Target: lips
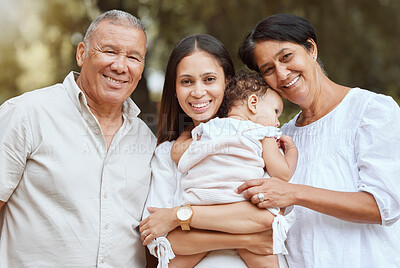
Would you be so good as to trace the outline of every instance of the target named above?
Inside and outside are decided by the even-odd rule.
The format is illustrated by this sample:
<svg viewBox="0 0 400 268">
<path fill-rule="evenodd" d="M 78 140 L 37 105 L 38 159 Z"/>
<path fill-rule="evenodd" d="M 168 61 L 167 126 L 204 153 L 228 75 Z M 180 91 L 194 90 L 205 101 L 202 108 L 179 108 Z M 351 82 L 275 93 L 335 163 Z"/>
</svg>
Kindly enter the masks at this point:
<svg viewBox="0 0 400 268">
<path fill-rule="evenodd" d="M 190 104 L 191 106 L 195 108 L 203 108 L 207 106 L 212 102 L 210 101 L 205 102 L 191 103 Z"/>
<path fill-rule="evenodd" d="M 110 76 L 103 75 L 106 79 L 112 83 L 118 84 L 122 84 L 127 82 L 128 81 L 119 80 L 114 78 L 108 77 Z"/>
<path fill-rule="evenodd" d="M 208 101 L 203 101 L 191 102 L 189 103 L 193 110 L 201 113 L 206 111 L 210 105 L 212 101 L 210 100 Z"/>
<path fill-rule="evenodd" d="M 282 87 L 286 88 L 291 87 L 293 85 L 299 80 L 300 76 L 300 75 L 296 77 L 287 84 Z"/>
</svg>

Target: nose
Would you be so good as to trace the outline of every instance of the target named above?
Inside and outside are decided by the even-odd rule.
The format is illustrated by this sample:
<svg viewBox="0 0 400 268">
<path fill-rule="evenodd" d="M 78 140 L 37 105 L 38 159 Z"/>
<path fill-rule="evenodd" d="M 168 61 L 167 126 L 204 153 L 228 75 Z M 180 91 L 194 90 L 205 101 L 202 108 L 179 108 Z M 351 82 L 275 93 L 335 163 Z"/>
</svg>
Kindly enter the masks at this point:
<svg viewBox="0 0 400 268">
<path fill-rule="evenodd" d="M 277 121 L 276 126 L 277 127 L 281 126 L 280 125 L 279 119 L 275 120 Z"/>
<path fill-rule="evenodd" d="M 193 97 L 200 98 L 206 94 L 206 91 L 203 84 L 199 83 L 197 83 L 194 88 L 191 92 L 191 94 Z"/>
<path fill-rule="evenodd" d="M 119 55 L 117 56 L 116 56 L 110 68 L 118 73 L 128 72 L 127 71 L 127 66 L 126 57 L 123 55 Z"/>
<path fill-rule="evenodd" d="M 282 64 L 277 64 L 275 68 L 276 68 L 276 73 L 278 77 L 279 80 L 285 80 L 289 74 L 290 72 L 286 67 L 286 65 Z"/>
</svg>

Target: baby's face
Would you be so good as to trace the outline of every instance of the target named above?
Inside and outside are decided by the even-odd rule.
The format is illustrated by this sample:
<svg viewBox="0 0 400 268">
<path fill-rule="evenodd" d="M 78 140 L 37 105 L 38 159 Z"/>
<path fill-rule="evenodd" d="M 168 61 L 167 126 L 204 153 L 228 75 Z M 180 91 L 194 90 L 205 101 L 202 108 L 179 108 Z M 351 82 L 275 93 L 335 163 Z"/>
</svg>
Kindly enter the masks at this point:
<svg viewBox="0 0 400 268">
<path fill-rule="evenodd" d="M 266 126 L 271 126 L 278 127 L 280 126 L 279 117 L 283 110 L 283 102 L 280 96 L 276 91 L 269 89 L 267 95 L 268 96 L 259 99 L 259 103 L 257 109 L 256 119 L 256 123 Z"/>
</svg>

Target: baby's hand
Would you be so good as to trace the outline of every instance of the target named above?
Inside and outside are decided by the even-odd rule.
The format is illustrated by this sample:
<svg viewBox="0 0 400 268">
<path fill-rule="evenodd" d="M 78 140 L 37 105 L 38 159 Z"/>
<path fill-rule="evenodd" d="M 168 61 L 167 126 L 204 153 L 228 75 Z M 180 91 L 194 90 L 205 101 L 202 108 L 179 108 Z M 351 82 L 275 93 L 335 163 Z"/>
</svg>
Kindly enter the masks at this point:
<svg viewBox="0 0 400 268">
<path fill-rule="evenodd" d="M 286 155 L 286 152 L 292 149 L 297 149 L 294 142 L 291 137 L 286 135 L 283 135 L 276 141 L 279 142 L 279 146 L 283 151 Z"/>
</svg>

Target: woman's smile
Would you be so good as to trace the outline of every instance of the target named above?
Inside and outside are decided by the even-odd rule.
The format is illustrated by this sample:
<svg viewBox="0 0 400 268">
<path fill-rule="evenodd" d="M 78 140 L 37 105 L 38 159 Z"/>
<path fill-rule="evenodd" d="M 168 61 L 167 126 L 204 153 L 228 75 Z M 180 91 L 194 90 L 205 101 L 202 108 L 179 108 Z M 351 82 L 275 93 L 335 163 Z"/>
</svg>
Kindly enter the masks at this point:
<svg viewBox="0 0 400 268">
<path fill-rule="evenodd" d="M 197 125 L 201 122 L 206 122 L 215 116 L 222 102 L 226 82 L 224 72 L 221 66 L 215 58 L 206 52 L 197 51 L 182 59 L 177 67 L 176 82 L 176 95 L 179 103 L 184 112 L 192 119 L 195 125 Z"/>
<path fill-rule="evenodd" d="M 210 105 L 212 101 L 210 99 L 209 101 L 205 101 L 199 102 L 201 101 L 194 102 L 190 102 L 190 104 L 193 108 L 196 111 L 200 112 L 204 112 Z"/>
<path fill-rule="evenodd" d="M 300 75 L 296 77 L 287 84 L 282 87 L 286 88 L 290 88 L 292 86 L 299 80 L 300 76 Z"/>
</svg>

